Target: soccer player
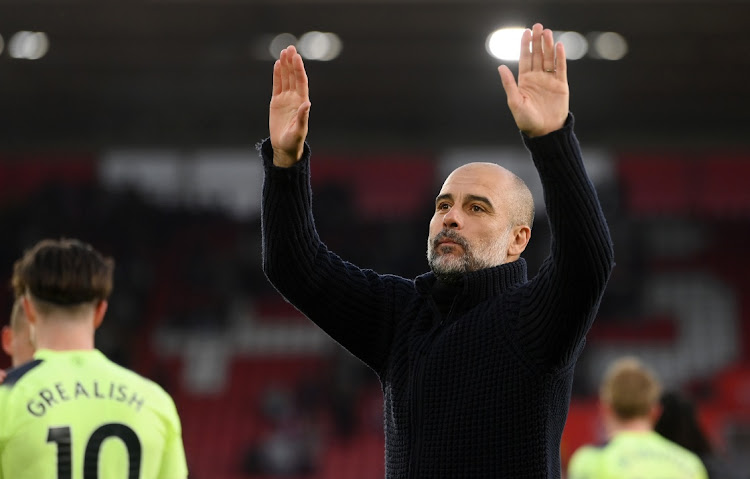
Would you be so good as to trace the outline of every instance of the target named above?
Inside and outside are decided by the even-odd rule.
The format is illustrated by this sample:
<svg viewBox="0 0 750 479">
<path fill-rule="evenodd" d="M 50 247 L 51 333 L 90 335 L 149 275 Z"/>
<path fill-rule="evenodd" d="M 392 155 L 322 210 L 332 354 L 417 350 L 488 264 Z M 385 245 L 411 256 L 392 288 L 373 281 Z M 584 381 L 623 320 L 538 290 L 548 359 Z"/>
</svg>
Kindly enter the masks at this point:
<svg viewBox="0 0 750 479">
<path fill-rule="evenodd" d="M 41 240 L 14 264 L 12 284 L 28 320 L 37 349 L 32 360 L 10 371 L 0 388 L 0 479 L 180 479 L 188 477 L 178 414 L 170 396 L 158 385 L 110 361 L 94 347 L 94 331 L 102 324 L 113 283 L 114 260 L 103 256 L 89 245 L 73 239 Z"/>
<path fill-rule="evenodd" d="M 2 345 L 3 349 L 11 358 L 11 366 L 16 367 L 31 360 L 34 353 L 34 348 L 31 341 L 29 326 L 20 299 L 16 299 L 13 305 L 9 325 L 2 327 Z"/>
<path fill-rule="evenodd" d="M 568 479 L 639 479 L 645 477 L 657 477 L 661 479 L 708 479 L 707 472 L 700 458 L 693 453 L 653 431 L 654 425 L 661 412 L 660 401 L 661 387 L 656 375 L 635 358 L 627 357 L 615 362 L 610 366 L 600 389 L 600 401 L 602 417 L 609 442 L 601 447 L 583 446 L 576 451 L 571 458 L 568 469 Z"/>
</svg>

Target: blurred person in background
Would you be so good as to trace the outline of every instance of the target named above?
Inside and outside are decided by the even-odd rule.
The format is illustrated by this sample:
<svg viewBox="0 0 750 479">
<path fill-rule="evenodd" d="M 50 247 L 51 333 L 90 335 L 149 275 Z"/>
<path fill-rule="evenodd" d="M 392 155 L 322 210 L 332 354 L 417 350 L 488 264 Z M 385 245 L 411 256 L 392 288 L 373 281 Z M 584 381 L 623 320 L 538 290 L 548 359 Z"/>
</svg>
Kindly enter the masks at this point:
<svg viewBox="0 0 750 479">
<path fill-rule="evenodd" d="M 259 146 L 265 170 L 262 210 L 264 272 L 280 293 L 333 338 L 377 373 L 384 393 L 386 477 L 393 478 L 481 477 L 556 478 L 561 476 L 560 440 L 569 406 L 574 367 L 592 323 L 614 261 L 609 233 L 594 189 L 584 169 L 570 111 L 565 54 L 562 44 L 554 45 L 551 31 L 538 24 L 522 33 L 518 82 L 506 65 L 498 68 L 512 115 L 541 177 L 553 239 L 549 256 L 534 279 L 528 280 L 525 260 L 520 256 L 529 241 L 534 212 L 533 197 L 522 180 L 508 170 L 492 163 L 470 163 L 449 174 L 438 195 L 429 228 L 428 262 L 432 271 L 412 280 L 359 268 L 330 251 L 319 238 L 312 215 L 310 179 L 310 150 L 306 142 L 310 106 L 308 80 L 301 57 L 292 46 L 282 51 L 274 67 L 269 120 L 270 137 Z"/>
<path fill-rule="evenodd" d="M 654 431 L 654 425 L 661 412 L 660 399 L 661 385 L 654 373 L 634 357 L 625 357 L 616 361 L 608 368 L 601 386 L 599 395 L 602 418 L 608 442 L 601 446 L 583 446 L 574 453 L 568 465 L 568 479 L 638 479 L 646 477 L 657 477 L 661 479 L 704 479 L 708 477 L 705 467 L 698 456 Z"/>
<path fill-rule="evenodd" d="M 676 391 L 667 391 L 662 396 L 660 401 L 662 412 L 654 427 L 655 431 L 663 436 L 698 455 L 707 469 L 709 479 L 736 479 L 742 477 L 737 471 L 732 471 L 730 467 L 715 451 L 699 422 L 694 402 L 686 396 Z"/>
<path fill-rule="evenodd" d="M 11 366 L 15 368 L 31 360 L 34 353 L 34 347 L 31 340 L 30 333 L 30 329 L 22 305 L 21 298 L 15 300 L 11 312 L 9 324 L 2 328 L 2 346 L 5 353 L 9 355 L 11 359 Z"/>
<path fill-rule="evenodd" d="M 12 284 L 16 297 L 21 303 L 37 349 L 32 360 L 10 371 L 0 388 L 0 478 L 27 479 L 51 478 L 86 479 L 124 477 L 131 479 L 176 479 L 188 477 L 181 435 L 181 426 L 173 401 L 158 385 L 110 361 L 94 347 L 94 332 L 102 323 L 113 284 L 114 260 L 103 256 L 89 245 L 74 239 L 42 240 L 28 250 L 14 265 Z"/>
</svg>

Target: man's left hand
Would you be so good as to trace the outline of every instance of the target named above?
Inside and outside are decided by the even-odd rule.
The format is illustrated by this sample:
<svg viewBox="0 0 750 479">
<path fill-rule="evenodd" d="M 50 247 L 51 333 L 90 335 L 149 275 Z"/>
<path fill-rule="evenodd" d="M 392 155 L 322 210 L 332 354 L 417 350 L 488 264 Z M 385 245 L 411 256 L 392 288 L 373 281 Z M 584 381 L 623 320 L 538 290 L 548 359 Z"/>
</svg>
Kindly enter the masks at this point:
<svg viewBox="0 0 750 479">
<path fill-rule="evenodd" d="M 552 31 L 537 23 L 532 29 L 524 31 L 521 42 L 521 52 L 519 62 L 518 84 L 509 68 L 503 64 L 498 68 L 507 97 L 508 105 L 519 129 L 530 137 L 542 136 L 563 127 L 569 111 L 569 91 L 567 79 L 567 68 L 564 48 L 561 43 L 554 45 Z"/>
</svg>

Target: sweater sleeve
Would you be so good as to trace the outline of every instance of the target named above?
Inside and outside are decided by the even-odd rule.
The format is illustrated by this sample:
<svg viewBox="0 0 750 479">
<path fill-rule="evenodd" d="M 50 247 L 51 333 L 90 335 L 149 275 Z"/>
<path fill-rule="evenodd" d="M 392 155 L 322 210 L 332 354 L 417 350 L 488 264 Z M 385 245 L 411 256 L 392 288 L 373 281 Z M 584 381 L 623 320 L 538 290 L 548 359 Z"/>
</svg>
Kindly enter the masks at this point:
<svg viewBox="0 0 750 479">
<path fill-rule="evenodd" d="M 266 140 L 259 146 L 265 172 L 262 196 L 262 211 L 263 269 L 268 279 L 285 298 L 341 345 L 377 372 L 382 370 L 391 344 L 396 306 L 396 296 L 404 297 L 407 290 L 413 290 L 413 282 L 394 276 L 380 275 L 371 270 L 361 269 L 332 253 L 320 239 L 316 230 L 312 213 L 312 193 L 310 183 L 310 149 L 306 143 L 302 159 L 292 167 L 282 168 L 273 165 L 270 141 Z"/>
<path fill-rule="evenodd" d="M 571 113 L 562 129 L 541 137 L 524 139 L 541 179 L 551 234 L 550 253 L 537 274 L 523 294 L 520 317 L 517 326 L 520 343 L 534 361 L 541 364 L 563 367 L 575 359 L 582 343 L 595 318 L 602 295 L 614 264 L 611 238 L 595 190 L 584 169 L 579 144 L 573 131 L 574 121 Z"/>
</svg>

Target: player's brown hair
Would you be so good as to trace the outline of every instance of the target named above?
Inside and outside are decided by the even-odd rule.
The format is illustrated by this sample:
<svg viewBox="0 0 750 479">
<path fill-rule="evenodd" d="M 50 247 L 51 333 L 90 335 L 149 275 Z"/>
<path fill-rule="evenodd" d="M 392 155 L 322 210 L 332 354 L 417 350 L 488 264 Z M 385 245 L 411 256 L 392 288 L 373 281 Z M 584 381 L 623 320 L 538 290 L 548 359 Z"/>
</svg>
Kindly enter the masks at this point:
<svg viewBox="0 0 750 479">
<path fill-rule="evenodd" d="M 648 416 L 654 406 L 658 404 L 662 389 L 661 384 L 654 373 L 636 358 L 632 357 L 625 357 L 614 362 L 608 369 L 600 390 L 600 400 L 611 407 L 615 415 L 622 420 L 627 420 Z"/>
<path fill-rule="evenodd" d="M 17 298 L 28 293 L 35 299 L 56 307 L 71 307 L 95 301 L 105 300 L 110 296 L 113 286 L 114 260 L 101 254 L 90 245 L 79 240 L 63 238 L 59 240 L 44 239 L 25 252 L 23 256 L 15 262 L 12 280 L 12 287 Z"/>
</svg>

